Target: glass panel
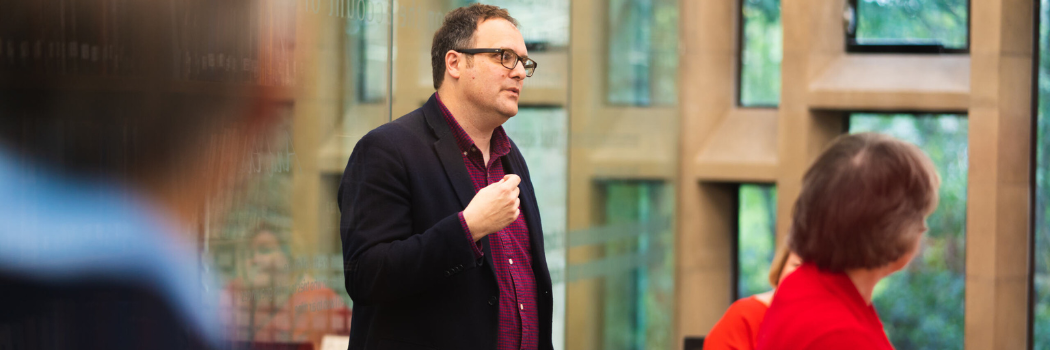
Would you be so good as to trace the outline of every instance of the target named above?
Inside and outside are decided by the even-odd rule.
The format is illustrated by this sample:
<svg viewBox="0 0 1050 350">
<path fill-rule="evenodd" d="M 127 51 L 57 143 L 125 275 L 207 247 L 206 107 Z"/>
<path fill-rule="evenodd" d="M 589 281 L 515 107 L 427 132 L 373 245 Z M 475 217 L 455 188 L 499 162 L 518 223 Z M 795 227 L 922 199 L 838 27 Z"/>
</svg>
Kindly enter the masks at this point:
<svg viewBox="0 0 1050 350">
<path fill-rule="evenodd" d="M 1038 97 L 1037 134 L 1035 151 L 1036 155 L 1036 187 L 1034 193 L 1035 214 L 1034 290 L 1035 294 L 1033 336 L 1034 349 L 1050 348 L 1050 78 L 1050 48 L 1047 43 L 1050 38 L 1050 0 L 1040 0 L 1039 35 Z"/>
<path fill-rule="evenodd" d="M 923 1 L 907 0 L 858 0 L 856 12 L 857 19 L 856 28 L 856 39 L 859 44 L 901 43 L 932 44 L 940 44 L 947 48 L 962 49 L 968 47 L 968 0 L 927 0 Z"/>
<path fill-rule="evenodd" d="M 607 91 L 606 98 L 608 103 L 644 106 L 675 104 L 677 99 L 677 89 L 674 83 L 677 65 L 677 24 L 678 18 L 676 1 L 667 0 L 611 0 L 608 5 L 607 79 Z M 600 64 L 597 60 L 593 64 Z"/>
<path fill-rule="evenodd" d="M 349 331 L 353 304 L 345 289 L 339 229 L 339 211 L 335 199 L 342 171 L 357 140 L 368 131 L 389 120 L 387 101 L 389 30 L 389 9 L 385 2 L 306 1 L 289 3 L 299 7 L 286 13 L 305 19 L 299 25 L 310 33 L 298 49 L 310 53 L 308 61 L 297 66 L 306 91 L 293 96 L 285 111 L 288 122 L 279 129 L 276 136 L 260 144 L 251 159 L 246 183 L 230 195 L 216 198 L 210 203 L 204 228 L 205 251 L 223 280 L 223 308 L 231 315 L 226 326 L 234 342 L 249 343 L 309 344 L 318 349 L 325 335 L 347 335 Z M 343 90 L 343 95 L 326 93 Z"/>
<path fill-rule="evenodd" d="M 347 28 L 347 34 L 350 38 L 346 46 L 353 56 L 348 56 L 350 62 L 356 63 L 355 68 L 349 71 L 357 76 L 356 82 L 357 100 L 362 103 L 375 103 L 384 102 L 387 94 L 387 62 L 389 37 L 388 33 L 389 27 L 377 21 L 372 22 L 350 19 Z"/>
<path fill-rule="evenodd" d="M 568 117 L 564 108 L 551 108 L 519 107 L 519 113 L 504 124 L 505 130 L 521 151 L 529 167 L 536 194 L 542 220 L 546 258 L 552 281 L 552 292 L 556 297 L 554 301 L 552 335 L 556 350 L 562 348 L 565 341 L 565 273 L 566 261 L 565 238 L 567 219 L 568 158 Z"/>
<path fill-rule="evenodd" d="M 657 182 L 633 181 L 610 181 L 602 184 L 604 200 L 604 213 L 607 237 L 604 243 L 605 259 L 602 265 L 590 265 L 601 275 L 604 282 L 603 328 L 603 349 L 669 349 L 673 345 L 667 335 L 671 325 L 673 312 L 673 275 L 674 271 L 673 248 L 674 235 L 670 223 L 672 206 L 666 193 L 671 187 Z M 612 239 L 613 231 L 622 234 Z"/>
<path fill-rule="evenodd" d="M 782 55 L 782 27 L 780 19 L 780 0 L 744 0 L 742 8 L 743 21 L 741 62 L 740 81 L 740 105 L 745 106 L 775 106 L 779 104 L 781 80 L 780 67 Z"/>
<path fill-rule="evenodd" d="M 929 230 L 924 239 L 919 253 L 907 268 L 885 279 L 876 286 L 873 299 L 888 335 L 895 347 L 905 349 L 962 349 L 964 337 L 966 207 L 968 163 L 968 122 L 964 115 L 920 115 L 898 114 L 892 115 L 852 114 L 849 121 L 851 133 L 871 131 L 886 134 L 915 144 L 929 155 L 941 177 L 939 208 L 927 219 Z"/>
<path fill-rule="evenodd" d="M 775 253 L 776 228 L 776 190 L 774 186 L 766 185 L 745 184 L 740 186 L 739 195 L 738 227 L 739 231 L 737 253 L 738 280 L 737 284 L 738 292 L 736 298 L 738 299 L 772 290 L 768 277 L 770 267 Z"/>
</svg>

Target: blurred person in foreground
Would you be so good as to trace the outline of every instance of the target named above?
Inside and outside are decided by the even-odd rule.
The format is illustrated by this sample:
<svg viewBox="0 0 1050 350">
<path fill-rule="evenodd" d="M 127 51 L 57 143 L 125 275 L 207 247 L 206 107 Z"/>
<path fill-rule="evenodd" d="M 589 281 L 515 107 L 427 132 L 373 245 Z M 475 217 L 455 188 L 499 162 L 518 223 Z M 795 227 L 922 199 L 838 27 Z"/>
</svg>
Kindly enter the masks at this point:
<svg viewBox="0 0 1050 350">
<path fill-rule="evenodd" d="M 255 84 L 179 85 L 174 72 L 172 3 L 148 1 L 106 3 L 113 11 L 100 11 L 102 3 L 81 2 L 100 7 L 50 7 L 35 1 L 4 1 L 0 17 L 0 35 L 5 41 L 5 58 L 0 71 L 0 348 L 31 349 L 205 349 L 223 346 L 217 294 L 213 277 L 201 262 L 196 241 L 207 199 L 225 195 L 244 175 L 251 146 L 269 137 L 278 121 L 268 88 Z M 52 27 L 74 12 L 85 26 L 77 27 L 80 43 L 55 45 Z M 111 24 L 122 25 L 119 40 L 110 36 L 109 47 L 95 35 Z M 220 36 L 210 43 L 217 52 L 233 52 L 237 43 Z M 200 6 L 195 13 L 207 18 L 213 7 Z"/>
<path fill-rule="evenodd" d="M 904 268 L 916 254 L 927 227 L 924 220 L 937 208 L 940 179 L 930 159 L 916 146 L 882 134 L 863 133 L 839 137 L 823 152 L 805 174 L 802 189 L 794 209 L 790 247 L 803 259 L 803 264 L 781 284 L 760 328 L 757 350 L 825 349 L 882 350 L 893 349 L 871 300 L 875 286 L 881 279 Z"/>
<path fill-rule="evenodd" d="M 784 244 L 779 248 L 771 266 L 769 276 L 769 283 L 775 289 L 738 300 L 733 303 L 704 339 L 704 350 L 720 350 L 724 349 L 741 350 L 751 350 L 756 348 L 760 325 L 773 299 L 778 285 L 801 265 L 801 259 L 788 249 L 788 245 Z"/>
<path fill-rule="evenodd" d="M 517 114 L 519 97 L 525 81 L 535 69 L 515 20 L 503 9 L 489 5 L 475 4 L 450 11 L 434 37 L 430 54 L 436 91 L 422 107 L 368 133 L 356 144 L 340 184 L 338 201 L 341 211 L 340 233 L 342 239 L 346 288 L 355 305 L 350 337 L 350 349 L 551 349 L 553 300 L 550 276 L 545 259 L 540 214 L 525 159 L 501 126 Z"/>
</svg>

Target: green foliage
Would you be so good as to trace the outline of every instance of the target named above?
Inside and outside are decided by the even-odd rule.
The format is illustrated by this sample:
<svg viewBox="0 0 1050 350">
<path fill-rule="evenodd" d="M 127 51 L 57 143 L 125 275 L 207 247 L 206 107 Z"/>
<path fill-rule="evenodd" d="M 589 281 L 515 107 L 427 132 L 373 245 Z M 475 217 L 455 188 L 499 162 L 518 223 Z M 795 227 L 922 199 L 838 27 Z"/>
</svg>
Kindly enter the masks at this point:
<svg viewBox="0 0 1050 350">
<path fill-rule="evenodd" d="M 1050 347 L 1050 205 L 1050 157 L 1050 125 L 1050 7 L 1050 0 L 1040 0 L 1039 39 L 1038 104 L 1036 154 L 1035 229 L 1035 282 L 1034 327 L 1034 348 L 1043 349 Z"/>
<path fill-rule="evenodd" d="M 633 258 L 628 260 L 635 262 L 625 269 L 615 271 L 604 276 L 603 337 L 602 349 L 669 349 L 674 346 L 668 331 L 673 326 L 674 284 L 673 231 L 669 227 L 655 232 L 643 232 L 639 235 L 607 242 L 603 246 L 606 259 Z M 611 181 L 604 184 L 604 225 L 628 225 L 636 223 L 650 223 L 654 221 L 669 221 L 673 212 L 673 196 L 669 195 L 671 187 L 665 183 L 653 181 Z"/>
<path fill-rule="evenodd" d="M 893 115 L 853 114 L 850 119 L 850 132 L 877 132 L 890 135 L 917 145 L 931 158 L 942 180 L 939 191 L 940 201 L 937 209 L 927 220 L 928 230 L 919 254 L 906 269 L 880 282 L 875 291 L 873 300 L 893 344 L 899 349 L 959 349 L 963 348 L 965 288 L 965 264 L 966 198 L 968 159 L 968 124 L 965 116 L 949 115 L 917 115 L 901 114 Z"/>
<path fill-rule="evenodd" d="M 878 41 L 893 41 L 934 42 L 942 44 L 948 48 L 963 48 L 967 46 L 968 28 L 968 0 L 858 0 L 856 37 L 859 43 Z"/>
<path fill-rule="evenodd" d="M 606 79 L 606 98 L 609 103 L 644 106 L 655 105 L 674 105 L 677 100 L 677 90 L 678 58 L 677 53 L 678 13 L 677 2 L 672 0 L 613 0 L 608 2 L 608 9 Z M 594 61 L 595 65 L 601 61 Z"/>
<path fill-rule="evenodd" d="M 746 0 L 743 5 L 743 46 L 741 62 L 742 66 L 740 80 L 741 87 L 740 94 L 740 104 L 746 106 L 774 106 L 779 104 L 781 83 L 782 35 L 782 26 L 780 20 L 780 0 Z"/>
<path fill-rule="evenodd" d="M 776 192 L 774 186 L 746 184 L 739 187 L 739 213 L 738 260 L 739 274 L 737 299 L 771 290 L 768 278 L 769 269 L 775 252 Z"/>
</svg>

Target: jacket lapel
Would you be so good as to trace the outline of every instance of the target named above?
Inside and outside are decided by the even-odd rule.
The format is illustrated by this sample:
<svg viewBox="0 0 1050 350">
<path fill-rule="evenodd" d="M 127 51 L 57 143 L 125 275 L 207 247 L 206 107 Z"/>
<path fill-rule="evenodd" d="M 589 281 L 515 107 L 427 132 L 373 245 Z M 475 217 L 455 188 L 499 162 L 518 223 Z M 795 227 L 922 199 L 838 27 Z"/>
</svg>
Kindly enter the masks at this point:
<svg viewBox="0 0 1050 350">
<path fill-rule="evenodd" d="M 475 191 L 458 146 L 449 126 L 440 110 L 435 93 L 423 107 L 425 119 L 437 137 L 434 147 L 437 154 L 463 208 L 465 208 L 473 198 Z"/>
<path fill-rule="evenodd" d="M 462 208 L 466 208 L 475 195 L 474 188 L 459 148 L 448 124 L 438 104 L 435 93 L 422 108 L 426 120 L 437 138 L 434 147 L 437 154 L 458 198 Z M 490 269 L 494 282 L 496 279 L 488 235 L 480 240 L 484 254 L 484 258 Z"/>
</svg>

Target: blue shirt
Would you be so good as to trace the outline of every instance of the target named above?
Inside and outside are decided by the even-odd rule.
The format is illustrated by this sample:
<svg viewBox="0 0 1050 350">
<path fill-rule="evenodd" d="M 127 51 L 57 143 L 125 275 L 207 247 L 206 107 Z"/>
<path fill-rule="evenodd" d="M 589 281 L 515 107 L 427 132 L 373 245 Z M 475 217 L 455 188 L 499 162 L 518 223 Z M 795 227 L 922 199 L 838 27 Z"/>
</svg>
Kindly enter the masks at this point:
<svg viewBox="0 0 1050 350">
<path fill-rule="evenodd" d="M 189 330 L 195 330 L 205 342 L 218 346 L 222 340 L 218 315 L 218 291 L 214 278 L 196 258 L 198 254 L 189 235 L 175 232 L 176 225 L 154 205 L 128 187 L 98 179 L 76 178 L 62 174 L 42 164 L 16 157 L 0 147 L 0 274 L 18 277 L 56 285 L 102 280 L 141 286 L 154 291 L 169 304 Z"/>
</svg>

